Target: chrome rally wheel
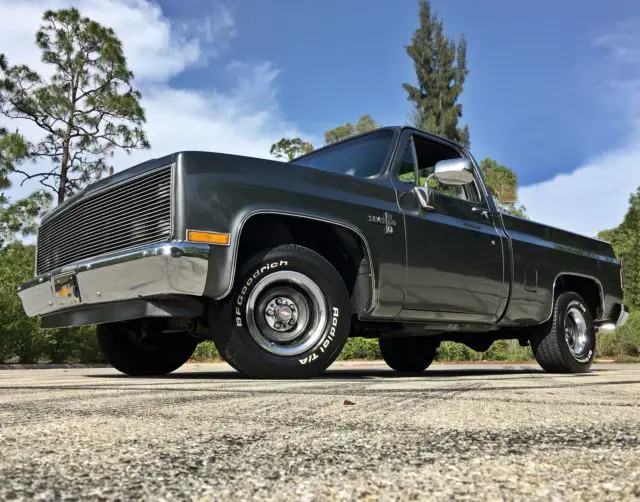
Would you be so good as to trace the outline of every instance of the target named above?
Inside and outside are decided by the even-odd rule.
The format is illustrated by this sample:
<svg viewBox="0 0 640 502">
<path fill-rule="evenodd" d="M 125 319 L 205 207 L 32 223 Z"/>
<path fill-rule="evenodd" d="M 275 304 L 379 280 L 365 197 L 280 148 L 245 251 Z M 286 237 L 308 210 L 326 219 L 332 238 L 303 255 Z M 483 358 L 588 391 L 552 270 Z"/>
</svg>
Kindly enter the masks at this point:
<svg viewBox="0 0 640 502">
<path fill-rule="evenodd" d="M 294 356 L 304 352 L 318 343 L 324 334 L 328 318 L 326 300 L 318 285 L 309 277 L 299 272 L 289 271 L 279 271 L 262 278 L 256 285 L 247 299 L 246 316 L 249 332 L 258 345 L 267 351 L 280 356 Z"/>
<path fill-rule="evenodd" d="M 578 360 L 584 357 L 589 347 L 589 338 L 587 322 L 583 313 L 577 306 L 570 307 L 565 315 L 564 324 L 565 341 L 572 355 Z"/>
</svg>

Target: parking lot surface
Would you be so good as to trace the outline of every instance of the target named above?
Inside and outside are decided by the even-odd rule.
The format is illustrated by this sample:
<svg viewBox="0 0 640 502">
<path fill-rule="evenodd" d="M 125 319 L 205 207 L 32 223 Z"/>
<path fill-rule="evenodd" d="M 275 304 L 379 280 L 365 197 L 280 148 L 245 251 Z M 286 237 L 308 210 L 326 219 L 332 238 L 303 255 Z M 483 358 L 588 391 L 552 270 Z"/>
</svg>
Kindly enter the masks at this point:
<svg viewBox="0 0 640 502">
<path fill-rule="evenodd" d="M 227 500 L 472 499 L 626 500 L 640 498 L 640 365 L 600 364 L 586 375 L 549 375 L 532 365 L 435 365 L 422 375 L 400 377 L 378 363 L 337 363 L 322 377 L 310 380 L 284 381 L 242 379 L 225 364 L 187 365 L 168 377 L 140 379 L 125 378 L 110 368 L 15 370 L 0 371 L 0 499 L 166 499 Z"/>
</svg>

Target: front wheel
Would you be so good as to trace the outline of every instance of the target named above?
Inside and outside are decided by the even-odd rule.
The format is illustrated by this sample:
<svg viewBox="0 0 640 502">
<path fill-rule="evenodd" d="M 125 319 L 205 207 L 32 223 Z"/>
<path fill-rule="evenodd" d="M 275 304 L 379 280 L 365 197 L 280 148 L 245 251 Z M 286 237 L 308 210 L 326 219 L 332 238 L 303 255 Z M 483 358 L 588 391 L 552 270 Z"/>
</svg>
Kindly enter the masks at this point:
<svg viewBox="0 0 640 502">
<path fill-rule="evenodd" d="M 578 373 L 587 372 L 592 364 L 596 347 L 595 330 L 591 313 L 585 302 L 578 294 L 571 292 L 566 292 L 559 295 L 556 299 L 551 320 L 538 328 L 531 338 L 531 344 L 535 358 L 542 368 L 549 372 L 560 373 Z"/>
<path fill-rule="evenodd" d="M 413 337 L 396 337 L 380 338 L 379 342 L 381 353 L 386 363 L 393 369 L 399 372 L 414 373 L 424 371 L 432 362 L 435 358 L 440 343 L 425 337 Z"/>
<path fill-rule="evenodd" d="M 256 255 L 241 268 L 231 294 L 221 302 L 213 303 L 210 310 L 214 341 L 220 354 L 227 362 L 244 375 L 262 378 L 308 378 L 323 372 L 338 356 L 349 334 L 351 319 L 350 299 L 341 276 L 325 258 L 310 249 L 296 245 L 284 245 Z"/>
<path fill-rule="evenodd" d="M 193 353 L 199 341 L 185 333 L 163 333 L 156 323 L 142 319 L 133 321 L 102 324 L 97 326 L 97 338 L 98 344 L 107 362 L 121 372 L 131 376 L 155 376 L 167 374 L 175 370 L 184 364 Z"/>
</svg>

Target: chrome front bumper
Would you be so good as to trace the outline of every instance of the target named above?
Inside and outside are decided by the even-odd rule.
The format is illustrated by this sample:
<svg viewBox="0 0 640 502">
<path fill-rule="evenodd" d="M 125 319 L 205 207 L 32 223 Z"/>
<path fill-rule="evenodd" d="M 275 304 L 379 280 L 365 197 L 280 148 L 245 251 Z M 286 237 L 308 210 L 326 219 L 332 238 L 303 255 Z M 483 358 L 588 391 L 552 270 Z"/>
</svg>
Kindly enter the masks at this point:
<svg viewBox="0 0 640 502">
<path fill-rule="evenodd" d="M 76 262 L 37 277 L 19 287 L 18 292 L 27 316 L 48 316 L 62 311 L 84 307 L 97 306 L 101 304 L 148 298 L 161 295 L 184 295 L 201 296 L 205 288 L 208 268 L 209 246 L 205 244 L 198 244 L 177 241 L 154 244 Z M 76 297 L 60 297 L 54 293 L 54 280 L 70 276 L 75 277 Z"/>
</svg>

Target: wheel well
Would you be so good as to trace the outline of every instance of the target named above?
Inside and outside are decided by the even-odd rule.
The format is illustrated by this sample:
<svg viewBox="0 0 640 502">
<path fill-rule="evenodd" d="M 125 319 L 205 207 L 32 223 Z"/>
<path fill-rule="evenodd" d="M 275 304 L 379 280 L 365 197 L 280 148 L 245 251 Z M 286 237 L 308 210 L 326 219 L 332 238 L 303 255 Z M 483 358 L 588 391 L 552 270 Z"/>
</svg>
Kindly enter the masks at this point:
<svg viewBox="0 0 640 502">
<path fill-rule="evenodd" d="M 564 274 L 557 277 L 555 285 L 555 291 L 554 302 L 560 293 L 572 291 L 579 294 L 585 301 L 594 319 L 599 318 L 602 314 L 601 291 L 599 285 L 594 279 L 586 277 L 568 274 Z"/>
<path fill-rule="evenodd" d="M 366 312 L 371 306 L 373 294 L 371 280 L 371 266 L 366 246 L 361 236 L 352 230 L 333 223 L 295 216 L 270 214 L 259 214 L 249 218 L 243 226 L 238 251 L 238 263 L 242 263 L 258 252 L 283 244 L 293 243 L 307 247 L 319 253 L 333 265 L 342 277 L 352 300 L 352 308 L 354 313 Z"/>
</svg>

